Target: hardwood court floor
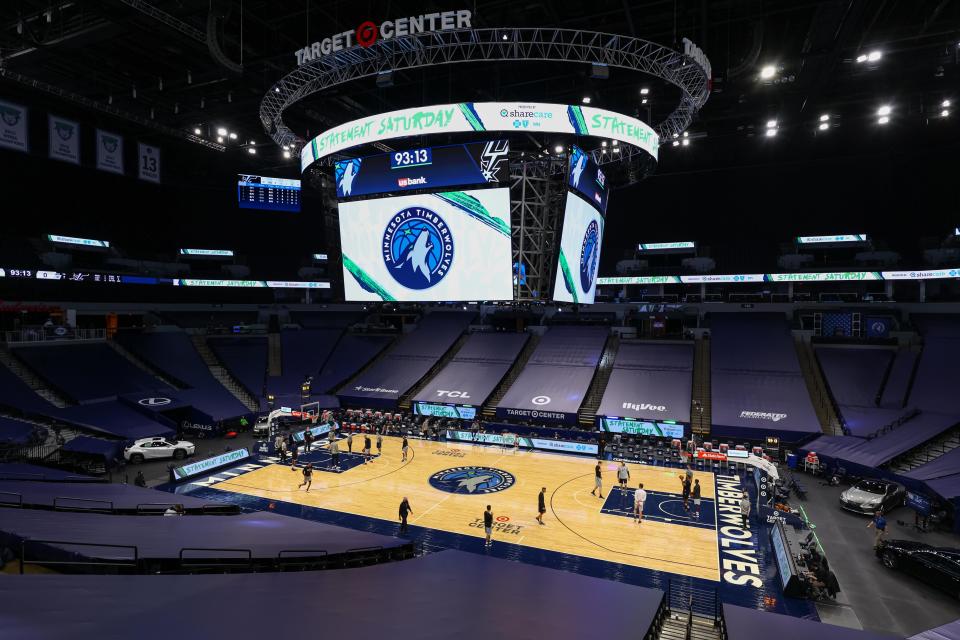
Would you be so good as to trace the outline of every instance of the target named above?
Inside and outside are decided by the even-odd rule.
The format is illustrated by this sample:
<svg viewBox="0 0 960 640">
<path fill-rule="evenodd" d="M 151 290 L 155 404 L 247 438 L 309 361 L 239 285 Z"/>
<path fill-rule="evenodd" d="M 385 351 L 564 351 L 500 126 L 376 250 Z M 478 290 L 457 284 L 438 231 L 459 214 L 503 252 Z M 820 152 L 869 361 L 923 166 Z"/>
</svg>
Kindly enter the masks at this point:
<svg viewBox="0 0 960 640">
<path fill-rule="evenodd" d="M 337 474 L 316 470 L 310 493 L 296 487 L 303 480 L 299 468 L 294 473 L 288 465 L 275 464 L 211 485 L 215 489 L 397 522 L 399 501 L 406 495 L 412 507 L 411 525 L 483 538 L 482 513 L 490 503 L 498 520 L 493 543 L 504 542 L 716 581 L 719 577 L 717 534 L 714 526 L 690 526 L 673 522 L 646 520 L 639 526 L 630 517 L 600 512 L 605 502 L 593 496 L 595 460 L 591 458 L 527 451 L 515 451 L 480 445 L 410 440 L 412 454 L 406 463 L 401 463 L 400 438 L 384 438 L 383 456 Z M 484 494 L 449 493 L 432 487 L 428 479 L 440 470 L 465 466 L 483 466 L 508 471 L 517 481 L 506 490 Z M 677 469 L 629 464 L 632 489 L 642 480 L 648 492 L 679 495 L 681 485 Z M 603 494 L 615 490 L 617 463 L 603 462 Z M 544 527 L 535 522 L 538 492 L 543 485 L 547 488 L 547 510 Z M 714 499 L 715 485 L 712 473 L 694 472 L 701 482 L 703 499 Z M 650 516 L 652 500 L 648 498 L 646 512 Z M 705 502 L 705 508 L 713 511 L 713 502 Z M 633 508 L 628 495 L 624 507 Z M 347 448 L 341 440 L 341 452 Z"/>
</svg>

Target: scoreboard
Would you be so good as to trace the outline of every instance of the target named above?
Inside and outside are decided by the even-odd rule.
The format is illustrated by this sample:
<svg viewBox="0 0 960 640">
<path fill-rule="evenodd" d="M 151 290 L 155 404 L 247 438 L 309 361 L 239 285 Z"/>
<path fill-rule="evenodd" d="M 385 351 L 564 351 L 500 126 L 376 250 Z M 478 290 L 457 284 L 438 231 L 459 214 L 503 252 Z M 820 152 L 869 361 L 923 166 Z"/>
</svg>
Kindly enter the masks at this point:
<svg viewBox="0 0 960 640">
<path fill-rule="evenodd" d="M 301 180 L 266 177 L 240 173 L 238 183 L 238 204 L 240 208 L 297 212 L 301 211 Z"/>
</svg>

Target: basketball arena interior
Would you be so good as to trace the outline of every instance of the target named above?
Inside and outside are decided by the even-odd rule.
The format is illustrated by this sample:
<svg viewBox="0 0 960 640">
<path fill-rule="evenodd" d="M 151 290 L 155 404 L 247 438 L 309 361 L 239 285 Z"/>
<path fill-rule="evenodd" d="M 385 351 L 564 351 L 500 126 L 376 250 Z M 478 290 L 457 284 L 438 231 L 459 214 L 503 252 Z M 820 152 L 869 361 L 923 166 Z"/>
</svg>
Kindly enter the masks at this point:
<svg viewBox="0 0 960 640">
<path fill-rule="evenodd" d="M 3 192 L 0 244 L 0 637 L 13 640 L 303 637 L 711 640 L 960 640 L 960 112 L 960 3 L 947 0 L 392 0 L 11 0 L 0 4 L 0 164 Z"/>
</svg>

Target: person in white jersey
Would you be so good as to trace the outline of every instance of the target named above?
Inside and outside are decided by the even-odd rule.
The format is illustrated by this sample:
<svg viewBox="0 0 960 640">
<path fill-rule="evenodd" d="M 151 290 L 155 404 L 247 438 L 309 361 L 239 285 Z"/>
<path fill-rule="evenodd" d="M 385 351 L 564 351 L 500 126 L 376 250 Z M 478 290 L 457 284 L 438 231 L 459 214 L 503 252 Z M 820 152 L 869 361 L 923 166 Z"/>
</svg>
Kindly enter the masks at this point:
<svg viewBox="0 0 960 640">
<path fill-rule="evenodd" d="M 643 517 L 643 508 L 647 496 L 646 492 L 643 488 L 643 483 L 639 483 L 638 487 L 634 494 L 634 515 L 638 524 L 642 523 Z"/>
</svg>

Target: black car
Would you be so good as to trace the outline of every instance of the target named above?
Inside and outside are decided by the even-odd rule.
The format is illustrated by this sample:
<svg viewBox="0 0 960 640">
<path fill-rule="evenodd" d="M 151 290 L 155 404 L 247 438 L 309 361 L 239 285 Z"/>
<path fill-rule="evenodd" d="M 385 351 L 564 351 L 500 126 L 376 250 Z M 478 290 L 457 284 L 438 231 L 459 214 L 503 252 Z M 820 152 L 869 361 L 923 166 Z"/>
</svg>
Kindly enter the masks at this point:
<svg viewBox="0 0 960 640">
<path fill-rule="evenodd" d="M 937 548 L 923 543 L 905 540 L 890 540 L 878 547 L 877 554 L 885 566 L 891 569 L 898 569 L 910 574 L 924 582 L 940 589 L 954 597 L 960 598 L 960 550 L 949 548 Z"/>
<path fill-rule="evenodd" d="M 904 486 L 895 482 L 879 479 L 865 479 L 859 481 L 841 494 L 840 503 L 842 508 L 859 513 L 872 515 L 877 511 L 887 512 L 903 504 L 906 492 Z"/>
</svg>

